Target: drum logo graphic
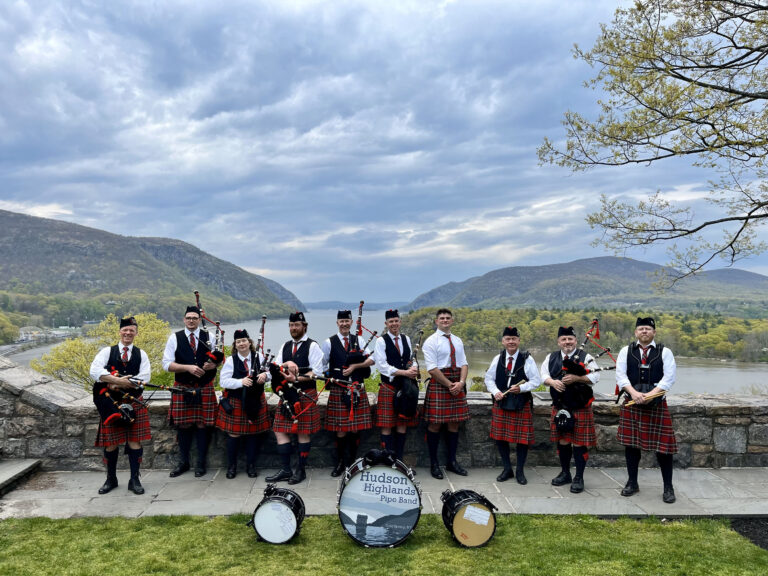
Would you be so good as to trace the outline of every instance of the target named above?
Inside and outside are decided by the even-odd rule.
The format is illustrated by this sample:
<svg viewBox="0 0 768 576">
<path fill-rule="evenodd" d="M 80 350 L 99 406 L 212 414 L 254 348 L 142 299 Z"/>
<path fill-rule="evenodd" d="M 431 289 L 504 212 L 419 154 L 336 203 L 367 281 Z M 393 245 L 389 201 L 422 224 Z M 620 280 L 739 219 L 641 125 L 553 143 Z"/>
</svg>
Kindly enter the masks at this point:
<svg viewBox="0 0 768 576">
<path fill-rule="evenodd" d="M 420 496 L 418 490 L 407 476 L 399 470 L 382 466 L 377 466 L 362 471 L 351 478 L 348 484 L 344 487 L 339 504 L 339 515 L 342 523 L 349 534 L 361 543 L 371 546 L 387 546 L 395 544 L 407 537 L 413 530 L 420 516 Z"/>
</svg>

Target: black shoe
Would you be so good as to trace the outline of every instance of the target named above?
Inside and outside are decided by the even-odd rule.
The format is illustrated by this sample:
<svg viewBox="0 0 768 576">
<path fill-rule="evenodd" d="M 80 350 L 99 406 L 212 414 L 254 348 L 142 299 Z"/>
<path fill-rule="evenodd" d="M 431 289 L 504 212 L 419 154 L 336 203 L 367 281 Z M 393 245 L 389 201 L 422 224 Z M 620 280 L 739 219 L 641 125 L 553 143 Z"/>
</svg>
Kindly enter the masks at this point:
<svg viewBox="0 0 768 576">
<path fill-rule="evenodd" d="M 229 466 L 226 473 L 226 478 L 228 479 L 232 479 L 236 478 L 237 470 L 236 466 Z"/>
<path fill-rule="evenodd" d="M 496 480 L 499 482 L 504 482 L 514 477 L 514 476 L 513 472 L 511 468 L 504 468 L 501 473 L 497 476 Z"/>
<path fill-rule="evenodd" d="M 290 480 L 292 476 L 292 472 L 289 470 L 285 470 L 281 469 L 276 473 L 265 478 L 266 482 L 270 483 L 283 481 Z"/>
<path fill-rule="evenodd" d="M 461 476 L 467 476 L 468 472 L 456 461 L 454 461 L 446 465 L 446 470 L 452 472 Z"/>
<path fill-rule="evenodd" d="M 664 487 L 663 494 L 663 501 L 670 504 L 675 502 L 676 498 L 672 484 Z"/>
<path fill-rule="evenodd" d="M 101 495 L 105 494 L 109 492 L 118 486 L 118 482 L 116 477 L 110 477 L 108 476 L 104 484 L 99 488 L 98 493 Z"/>
<path fill-rule="evenodd" d="M 306 479 L 306 473 L 304 468 L 300 467 L 293 473 L 288 481 L 288 485 L 293 485 L 298 484 L 302 482 Z"/>
<path fill-rule="evenodd" d="M 141 484 L 138 477 L 131 477 L 128 484 L 128 490 L 132 492 L 137 495 L 141 495 L 145 493 L 145 490 Z"/>
<path fill-rule="evenodd" d="M 516 472 L 516 479 L 517 483 L 521 485 L 525 485 L 527 484 L 527 480 L 524 473 L 523 469 L 518 469 Z"/>
<path fill-rule="evenodd" d="M 332 478 L 333 477 L 337 477 L 341 475 L 346 469 L 344 465 L 343 461 L 339 460 L 334 468 L 331 473 Z"/>
<path fill-rule="evenodd" d="M 199 465 L 195 467 L 194 476 L 197 478 L 201 477 L 205 475 L 207 471 L 206 467 L 203 465 Z"/>
<path fill-rule="evenodd" d="M 561 486 L 572 483 L 572 477 L 569 470 L 567 473 L 566 471 L 561 471 L 559 475 L 553 479 L 552 478 L 551 484 L 554 486 Z"/>
<path fill-rule="evenodd" d="M 625 486 L 621 491 L 621 496 L 629 497 L 640 491 L 639 490 L 639 484 L 628 481 Z"/>
<path fill-rule="evenodd" d="M 445 477 L 444 476 L 439 465 L 440 464 L 433 463 L 431 466 L 431 474 L 433 478 L 441 480 Z"/>
<path fill-rule="evenodd" d="M 190 470 L 190 466 L 189 463 L 181 463 L 174 468 L 169 475 L 172 479 L 173 478 L 177 477 L 186 472 Z"/>
<path fill-rule="evenodd" d="M 575 493 L 580 493 L 584 491 L 584 486 L 583 477 L 579 476 L 575 476 L 573 480 L 572 484 L 570 488 L 570 492 Z"/>
<path fill-rule="evenodd" d="M 258 472 L 257 468 L 255 464 L 248 464 L 247 467 L 247 476 L 250 478 L 255 478 L 258 476 Z"/>
</svg>

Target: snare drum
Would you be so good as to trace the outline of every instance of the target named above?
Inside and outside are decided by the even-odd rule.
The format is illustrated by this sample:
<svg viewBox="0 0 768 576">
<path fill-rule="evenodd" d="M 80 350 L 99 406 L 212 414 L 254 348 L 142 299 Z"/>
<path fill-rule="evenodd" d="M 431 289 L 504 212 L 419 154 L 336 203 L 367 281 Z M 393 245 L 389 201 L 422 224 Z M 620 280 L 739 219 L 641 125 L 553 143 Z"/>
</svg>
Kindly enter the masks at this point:
<svg viewBox="0 0 768 576">
<path fill-rule="evenodd" d="M 485 545 L 494 535 L 496 526 L 494 510 L 498 508 L 483 496 L 471 490 L 459 490 L 455 492 L 446 489 L 440 497 L 443 502 L 442 515 L 445 526 L 460 545 L 467 547 L 477 547 Z"/>
<path fill-rule="evenodd" d="M 285 544 L 298 534 L 305 514 L 305 508 L 302 498 L 295 492 L 288 489 L 278 488 L 273 484 L 268 484 L 264 491 L 264 497 L 255 510 L 252 519 L 248 524 L 254 528 L 258 539 L 274 544 Z"/>
<path fill-rule="evenodd" d="M 402 543 L 415 529 L 421 514 L 421 493 L 410 468 L 389 453 L 378 451 L 371 451 L 366 456 L 355 461 L 347 470 L 340 482 L 337 505 L 342 526 L 352 539 L 366 547 L 393 547 Z M 384 455 L 380 458 L 371 458 L 369 454 L 375 453 Z"/>
</svg>

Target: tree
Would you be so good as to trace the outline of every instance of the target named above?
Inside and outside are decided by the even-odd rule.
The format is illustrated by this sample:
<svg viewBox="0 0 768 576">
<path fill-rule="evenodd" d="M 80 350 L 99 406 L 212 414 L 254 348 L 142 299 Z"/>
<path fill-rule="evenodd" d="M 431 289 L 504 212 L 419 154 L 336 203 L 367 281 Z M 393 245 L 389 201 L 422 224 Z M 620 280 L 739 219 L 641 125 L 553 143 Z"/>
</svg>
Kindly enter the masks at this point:
<svg viewBox="0 0 768 576">
<path fill-rule="evenodd" d="M 604 232 L 597 242 L 621 252 L 628 248 L 669 242 L 673 266 L 679 268 L 670 275 L 668 284 L 699 271 L 718 256 L 730 263 L 765 250 L 765 244 L 756 240 L 756 230 L 768 217 L 768 187 L 766 183 L 768 146 L 768 2 L 755 0 L 639 0 L 630 8 L 616 10 L 612 24 L 601 26 L 602 34 L 589 52 L 575 47 L 575 55 L 597 69 L 597 74 L 586 85 L 604 90 L 608 99 L 597 101 L 602 111 L 594 122 L 571 110 L 565 113 L 566 140 L 562 149 L 547 138 L 538 151 L 540 161 L 564 166 L 576 171 L 594 167 L 647 164 L 675 157 L 691 157 L 693 165 L 713 170 L 717 177 L 711 184 L 709 201 L 716 205 L 720 217 L 698 220 L 688 207 L 679 207 L 658 192 L 642 203 L 625 203 L 603 196 L 600 212 L 587 218 L 591 226 Z M 723 233 L 719 240 L 713 240 L 709 232 Z"/>
<path fill-rule="evenodd" d="M 56 346 L 39 360 L 34 360 L 30 363 L 33 369 L 63 381 L 82 384 L 87 390 L 94 384 L 89 374 L 90 365 L 100 348 L 116 344 L 119 340 L 119 320 L 115 315 L 111 314 L 89 332 L 87 336 L 68 340 Z M 170 384 L 173 376 L 162 369 L 162 357 L 166 342 L 171 330 L 169 324 L 152 313 L 142 313 L 135 315 L 139 329 L 134 343 L 148 354 L 152 371 L 152 382 L 158 384 Z"/>
</svg>

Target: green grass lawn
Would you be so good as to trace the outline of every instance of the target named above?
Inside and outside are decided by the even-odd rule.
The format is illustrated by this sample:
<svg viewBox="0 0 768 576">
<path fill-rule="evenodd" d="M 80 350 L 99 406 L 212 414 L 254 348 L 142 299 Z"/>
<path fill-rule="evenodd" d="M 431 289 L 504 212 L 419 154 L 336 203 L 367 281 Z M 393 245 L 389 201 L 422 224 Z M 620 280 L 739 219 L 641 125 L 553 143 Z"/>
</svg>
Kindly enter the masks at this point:
<svg viewBox="0 0 768 576">
<path fill-rule="evenodd" d="M 612 521 L 586 517 L 499 515 L 496 534 L 485 548 L 465 549 L 454 544 L 439 515 L 423 516 L 413 534 L 396 549 L 364 549 L 347 537 L 336 516 L 309 517 L 304 521 L 299 536 L 286 545 L 271 545 L 257 541 L 253 530 L 245 525 L 249 517 L 154 517 L 138 519 L 92 518 L 65 520 L 35 519 L 11 519 L 0 522 L 0 575 L 128 575 L 159 574 L 206 575 L 301 574 L 305 576 L 349 574 L 372 575 L 470 574 L 474 576 L 507 575 L 671 575 L 768 574 L 768 553 L 731 530 L 727 520 L 705 520 L 674 522 L 623 519 Z"/>
</svg>

